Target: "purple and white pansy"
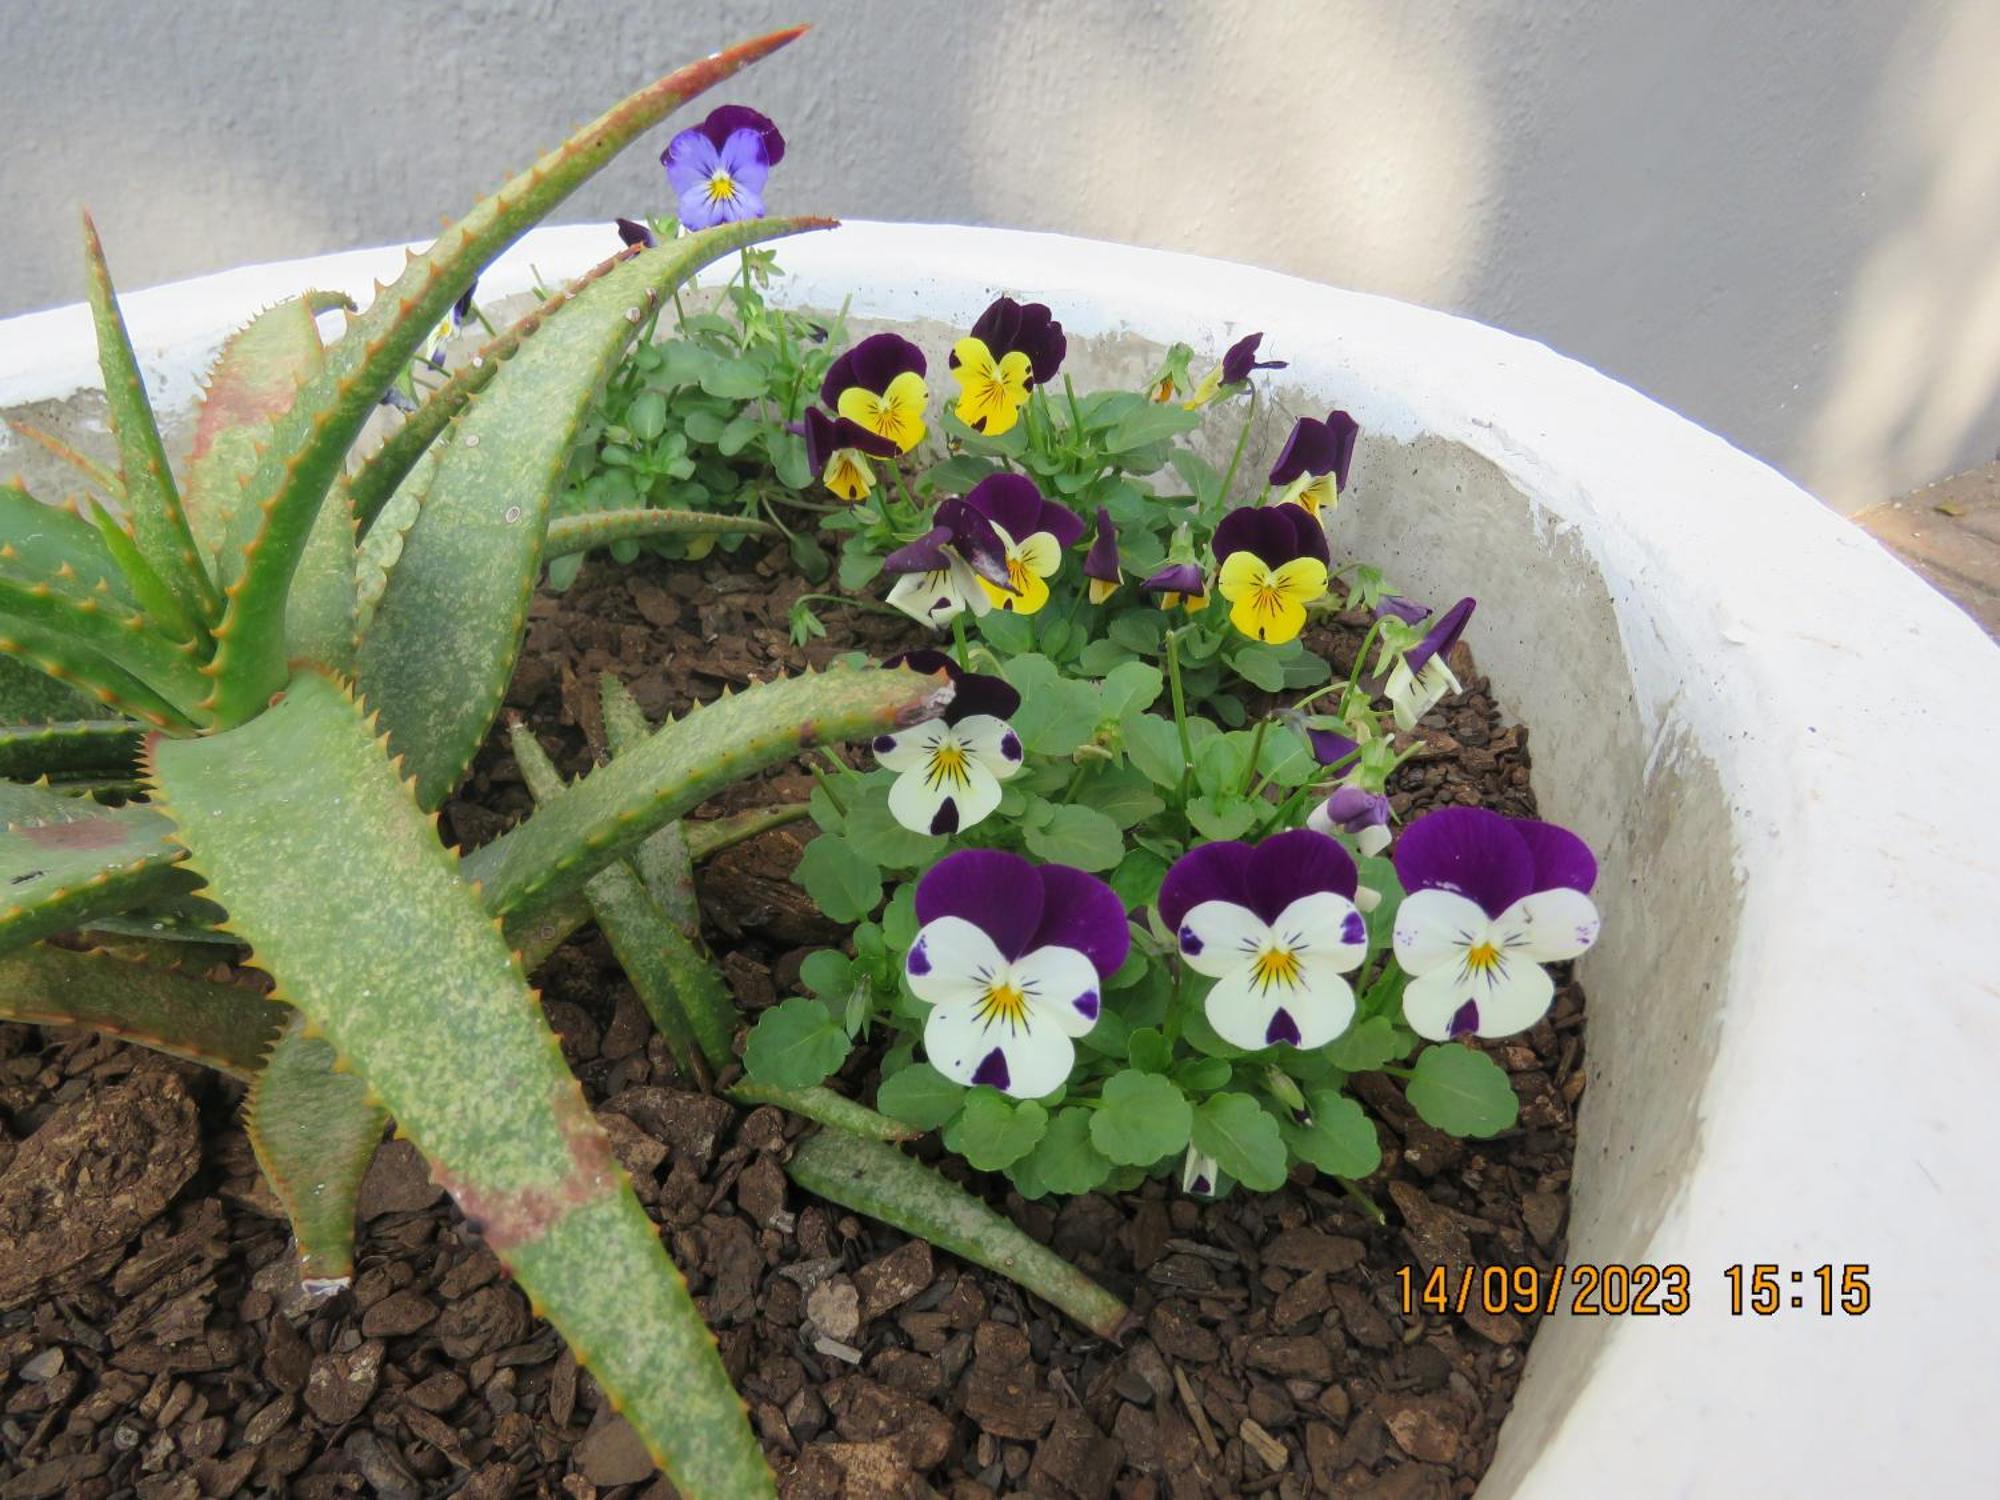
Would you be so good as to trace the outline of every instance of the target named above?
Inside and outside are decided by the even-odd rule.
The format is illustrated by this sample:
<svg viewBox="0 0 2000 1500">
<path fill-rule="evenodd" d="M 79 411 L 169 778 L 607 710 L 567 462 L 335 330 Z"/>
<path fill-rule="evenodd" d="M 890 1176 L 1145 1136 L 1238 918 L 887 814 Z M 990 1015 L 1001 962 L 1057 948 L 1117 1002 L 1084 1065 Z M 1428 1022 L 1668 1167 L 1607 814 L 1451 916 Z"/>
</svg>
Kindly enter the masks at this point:
<svg viewBox="0 0 2000 1500">
<path fill-rule="evenodd" d="M 743 105 L 723 105 L 699 124 L 677 133 L 660 158 L 677 199 L 678 216 L 685 229 L 697 230 L 764 215 L 763 192 L 769 173 L 783 158 L 786 143 L 775 124 L 760 112 Z"/>
<path fill-rule="evenodd" d="M 1507 818 L 1484 809 L 1452 807 L 1427 813 L 1405 828 L 1393 858 L 1406 894 L 1398 910 L 1393 935 L 1394 956 L 1411 979 L 1403 997 L 1404 1016 L 1417 1034 L 1438 1042 L 1471 1035 L 1494 1038 L 1524 1031 L 1542 1018 L 1553 998 L 1553 982 L 1542 964 L 1575 958 L 1594 945 L 1601 921 L 1588 893 L 1596 878 L 1596 860 L 1580 837 L 1553 824 Z"/>
<path fill-rule="evenodd" d="M 1347 1030 L 1357 1007 L 1346 974 L 1360 964 L 1367 951 L 1366 924 L 1354 901 L 1358 880 L 1353 858 L 1335 840 L 1309 828 L 1275 834 L 1255 846 L 1235 841 L 1213 842 L 1188 851 L 1167 873 L 1158 898 L 1159 916 L 1189 967 L 1216 980 L 1204 1004 L 1208 1021 L 1223 1040 L 1249 1051 L 1279 1045 L 1316 1049 Z"/>
<path fill-rule="evenodd" d="M 884 572 L 896 577 L 885 602 L 920 621 L 941 629 L 967 609 L 982 617 L 993 606 L 982 581 L 1005 586 L 1011 578 L 1007 546 L 991 520 L 958 497 L 943 501 L 933 511 L 933 530 L 884 558 Z"/>
<path fill-rule="evenodd" d="M 1344 834 L 1353 839 L 1358 850 L 1365 856 L 1379 855 L 1389 844 L 1391 837 L 1389 826 L 1390 805 L 1386 795 L 1366 791 L 1356 785 L 1341 786 L 1308 816 L 1307 826 L 1327 835 Z"/>
<path fill-rule="evenodd" d="M 872 741 L 878 764 L 900 774 L 887 799 L 891 813 L 902 826 L 920 834 L 949 835 L 978 824 L 998 807 L 1002 794 L 1000 783 L 1019 770 L 1024 759 L 1021 741 L 1006 719 L 1019 708 L 1020 694 L 1001 678 L 966 672 L 941 651 L 919 650 L 889 658 L 884 664 L 929 673 L 943 671 L 950 676 L 955 691 L 943 715 Z"/>
<path fill-rule="evenodd" d="M 1019 1098 L 1047 1095 L 1067 1081 L 1075 1058 L 1074 1039 L 1092 1030 L 1101 1014 L 1103 983 L 1124 963 L 1131 940 L 1123 903 L 1103 881 L 1065 865 L 1038 865 L 1004 850 L 961 850 L 936 863 L 918 883 L 915 901 L 920 927 L 903 965 L 911 993 L 933 1007 L 924 1026 L 924 1045 L 933 1068 L 961 1084 L 990 1086 Z"/>
<path fill-rule="evenodd" d="M 1413 730 L 1418 720 L 1446 696 L 1459 691 L 1461 686 L 1448 664 L 1449 653 L 1462 636 L 1477 604 L 1471 597 L 1462 599 L 1439 616 L 1417 645 L 1396 656 L 1383 686 L 1383 694 L 1389 699 L 1397 726 L 1406 733 Z"/>
<path fill-rule="evenodd" d="M 1220 1182 L 1220 1167 L 1215 1157 L 1201 1152 L 1191 1144 L 1185 1154 L 1181 1179 L 1182 1192 L 1192 1196 L 1211 1197 L 1216 1195 Z"/>
</svg>

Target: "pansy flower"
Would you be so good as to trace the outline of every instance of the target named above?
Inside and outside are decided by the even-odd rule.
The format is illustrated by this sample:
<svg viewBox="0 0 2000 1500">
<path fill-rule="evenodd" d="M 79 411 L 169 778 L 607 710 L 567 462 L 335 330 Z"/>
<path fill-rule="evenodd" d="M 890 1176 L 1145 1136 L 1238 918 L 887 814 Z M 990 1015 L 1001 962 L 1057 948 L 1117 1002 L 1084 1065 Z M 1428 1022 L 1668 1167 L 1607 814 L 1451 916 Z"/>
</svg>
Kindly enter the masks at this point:
<svg viewBox="0 0 2000 1500">
<path fill-rule="evenodd" d="M 1447 662 L 1448 654 L 1461 637 L 1477 605 L 1471 597 L 1462 599 L 1439 617 L 1417 645 L 1397 655 L 1382 689 L 1390 701 L 1396 724 L 1405 732 L 1413 730 L 1418 720 L 1448 694 L 1460 691 L 1461 685 Z"/>
<path fill-rule="evenodd" d="M 1306 624 L 1306 605 L 1326 595 L 1329 557 L 1325 535 L 1319 521 L 1298 506 L 1269 507 L 1240 507 L 1223 518 L 1214 535 L 1214 551 L 1219 564 L 1218 593 L 1232 604 L 1230 620 L 1245 636 L 1274 645 L 1294 640 Z"/>
<path fill-rule="evenodd" d="M 1388 846 L 1391 836 L 1389 826 L 1390 806 L 1386 795 L 1366 791 L 1357 786 L 1348 785 L 1339 788 L 1309 815 L 1306 826 L 1328 835 L 1342 833 L 1354 839 L 1357 847 L 1364 856 L 1377 855 Z"/>
<path fill-rule="evenodd" d="M 1360 748 L 1359 742 L 1335 730 L 1314 728 L 1308 725 L 1304 731 L 1311 750 L 1317 763 L 1323 766 L 1333 766 L 1356 754 Z"/>
<path fill-rule="evenodd" d="M 910 451 L 925 435 L 924 411 L 928 400 L 925 356 L 916 345 L 894 333 L 870 335 L 839 356 L 828 370 L 821 388 L 821 400 L 826 406 L 870 432 L 890 440 L 900 454 Z"/>
<path fill-rule="evenodd" d="M 1358 432 L 1358 424 L 1346 411 L 1334 410 L 1323 421 L 1307 416 L 1297 420 L 1278 458 L 1269 473 L 1269 483 L 1280 490 L 1275 503 L 1299 504 L 1316 517 L 1325 509 L 1332 509 L 1346 488 Z"/>
<path fill-rule="evenodd" d="M 1112 597 L 1122 580 L 1116 531 L 1106 507 L 1099 506 L 1096 513 L 1094 537 L 1081 569 L 1088 580 L 1088 596 L 1091 604 L 1102 604 Z"/>
<path fill-rule="evenodd" d="M 1201 1152 L 1191 1144 L 1185 1154 L 1181 1179 L 1182 1192 L 1192 1196 L 1212 1197 L 1216 1194 L 1220 1180 L 1219 1164 L 1214 1157 Z"/>
<path fill-rule="evenodd" d="M 951 350 L 948 365 L 962 392 L 954 412 L 963 424 L 988 436 L 997 436 L 1013 428 L 1033 386 L 1048 381 L 1060 367 L 1067 348 L 1062 326 L 1053 319 L 1050 307 L 1040 303 L 1022 304 L 1004 295 L 996 299 Z"/>
<path fill-rule="evenodd" d="M 459 334 L 472 310 L 477 284 L 476 277 L 432 332 L 420 357 L 435 370 L 442 372 L 446 366 L 445 349 L 448 342 Z"/>
<path fill-rule="evenodd" d="M 1157 596 L 1162 610 L 1181 606 L 1189 613 L 1195 613 L 1208 605 L 1207 583 L 1201 567 L 1192 561 L 1174 562 L 1170 561 L 1142 582 L 1140 588 L 1142 592 Z"/>
<path fill-rule="evenodd" d="M 1036 613 L 1046 604 L 1050 593 L 1047 580 L 1058 572 L 1064 551 L 1081 537 L 1085 523 L 1076 514 L 1044 497 L 1031 479 L 1019 474 L 999 473 L 980 481 L 964 498 L 965 506 L 988 520 L 1002 543 L 1006 569 L 1005 584 L 981 578 L 981 586 L 992 606 L 1023 615 Z"/>
<path fill-rule="evenodd" d="M 1308 828 L 1277 834 L 1254 846 L 1234 841 L 1213 842 L 1188 851 L 1167 873 L 1158 897 L 1158 913 L 1190 969 L 1217 979 L 1204 1004 L 1207 1019 L 1222 1039 L 1249 1051 L 1281 1044 L 1316 1049 L 1340 1035 L 1353 1019 L 1356 998 L 1345 975 L 1363 961 L 1367 942 L 1365 921 L 1352 900 L 1359 884 L 1353 859 L 1335 840 Z"/>
<path fill-rule="evenodd" d="M 615 227 L 621 241 L 625 246 L 633 248 L 656 248 L 657 237 L 651 227 L 644 222 L 621 217 L 615 220 Z"/>
<path fill-rule="evenodd" d="M 1103 983 L 1125 962 L 1131 938 L 1122 902 L 1103 881 L 1068 866 L 1034 864 L 1015 854 L 995 850 L 961 850 L 936 863 L 918 883 L 914 906 L 921 926 L 903 965 L 912 994 L 933 1007 L 924 1029 L 924 1045 L 933 1068 L 961 1084 L 989 1086 L 1026 1099 L 1048 1094 L 1067 1081 L 1074 1061 L 1074 1038 L 1088 1033 L 1100 1018 Z"/>
<path fill-rule="evenodd" d="M 1243 337 L 1230 346 L 1217 366 L 1206 374 L 1184 406 L 1190 410 L 1198 409 L 1246 382 L 1255 369 L 1286 368 L 1288 361 L 1257 361 L 1256 356 L 1264 334 L 1258 331 Z"/>
<path fill-rule="evenodd" d="M 867 430 L 846 417 L 831 417 L 817 407 L 807 408 L 802 426 L 810 469 L 835 496 L 852 504 L 867 498 L 875 485 L 875 476 L 867 457 L 888 458 L 896 455 L 894 442 Z"/>
<path fill-rule="evenodd" d="M 765 212 L 762 194 L 770 170 L 782 160 L 786 144 L 774 123 L 760 112 L 741 105 L 721 105 L 703 121 L 675 135 L 660 158 L 677 199 L 679 221 L 689 230 L 701 230 L 720 224 L 761 217 Z"/>
<path fill-rule="evenodd" d="M 1553 998 L 1553 983 L 1542 964 L 1577 957 L 1594 945 L 1601 921 L 1588 893 L 1596 878 L 1596 860 L 1580 837 L 1551 823 L 1506 818 L 1481 808 L 1448 807 L 1421 816 L 1404 831 L 1394 854 L 1396 870 L 1407 893 L 1397 912 L 1393 937 L 1395 958 L 1411 978 L 1402 1003 L 1410 1028 L 1434 1042 L 1467 1036 L 1500 1037 L 1523 1031 L 1542 1019 Z"/>
<path fill-rule="evenodd" d="M 1020 694 L 1002 678 L 966 672 L 941 651 L 921 650 L 890 657 L 883 665 L 927 673 L 946 672 L 955 690 L 942 715 L 893 734 L 878 735 L 872 745 L 878 764 L 899 774 L 887 802 L 898 823 L 915 832 L 944 836 L 971 827 L 991 814 L 1001 801 L 1000 783 L 1020 769 L 1024 757 L 1020 739 L 1006 720 L 1020 705 Z"/>
<path fill-rule="evenodd" d="M 1393 618 L 1410 625 L 1418 625 L 1430 617 L 1430 607 L 1401 595 L 1384 595 L 1377 603 L 1374 613 L 1377 620 Z"/>
<path fill-rule="evenodd" d="M 983 583 L 1005 584 L 1010 576 L 1005 547 L 992 522 L 960 498 L 943 500 L 932 513 L 935 524 L 930 532 L 885 557 L 883 570 L 898 579 L 886 598 L 889 604 L 921 622 L 940 628 L 969 608 L 977 617 L 992 607 Z"/>
</svg>

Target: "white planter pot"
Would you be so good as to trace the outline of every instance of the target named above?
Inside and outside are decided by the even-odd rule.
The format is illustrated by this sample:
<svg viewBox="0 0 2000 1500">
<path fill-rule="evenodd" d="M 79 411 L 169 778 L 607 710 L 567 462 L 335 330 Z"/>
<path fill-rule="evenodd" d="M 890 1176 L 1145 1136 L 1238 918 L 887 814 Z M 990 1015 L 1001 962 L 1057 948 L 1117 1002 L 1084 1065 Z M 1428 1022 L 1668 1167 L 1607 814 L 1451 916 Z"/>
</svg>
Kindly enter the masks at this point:
<svg viewBox="0 0 2000 1500">
<path fill-rule="evenodd" d="M 1693 1309 L 1677 1318 L 1554 1317 L 1543 1325 L 1482 1497 L 1722 1497 L 1996 1493 L 2000 1463 L 1983 1440 L 2000 1372 L 2000 1319 L 1992 1293 L 2000 1226 L 1989 1119 L 2000 1062 L 2000 756 L 2000 654 L 1960 612 L 1777 473 L 1634 392 L 1537 344 L 1430 311 L 1204 259 L 1024 233 L 862 224 L 783 245 L 789 300 L 891 321 L 934 320 L 920 335 L 942 382 L 943 326 L 963 327 L 999 289 L 1049 301 L 1071 333 L 1075 361 L 1138 380 L 1160 345 L 1180 338 L 1210 356 L 1240 331 L 1263 329 L 1291 412 L 1349 408 L 1366 434 L 1334 539 L 1425 600 L 1479 597 L 1470 642 L 1507 708 L 1530 725 L 1541 805 L 1602 853 L 1606 940 L 1586 961 L 1588 1068 L 1570 1226 L 1571 1263 L 1686 1266 Z M 225 333 L 264 304 L 312 285 L 363 295 L 401 268 L 400 248 L 237 270 L 128 297 L 126 312 L 154 388 L 179 409 Z M 0 408 L 58 399 L 98 383 L 86 316 L 75 306 L 0 323 Z M 606 227 L 538 231 L 486 275 L 484 300 L 578 272 L 613 248 Z M 1773 1263 L 1807 1307 L 1732 1317 L 1725 1267 Z M 1819 1315 L 1811 1272 L 1865 1262 L 1874 1305 L 1861 1317 Z"/>
</svg>

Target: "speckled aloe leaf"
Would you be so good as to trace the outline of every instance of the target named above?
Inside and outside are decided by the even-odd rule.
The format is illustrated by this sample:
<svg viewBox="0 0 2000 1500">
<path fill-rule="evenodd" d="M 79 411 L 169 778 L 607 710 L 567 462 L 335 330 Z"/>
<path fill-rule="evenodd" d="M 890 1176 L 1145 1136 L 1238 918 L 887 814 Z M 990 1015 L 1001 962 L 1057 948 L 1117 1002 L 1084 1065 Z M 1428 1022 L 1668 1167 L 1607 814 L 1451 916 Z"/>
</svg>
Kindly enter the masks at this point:
<svg viewBox="0 0 2000 1500">
<path fill-rule="evenodd" d="M 666 536 L 775 535 L 778 529 L 769 523 L 745 517 L 702 512 L 642 508 L 560 517 L 550 522 L 544 554 L 546 559 L 582 552 L 623 540 L 643 540 Z"/>
<path fill-rule="evenodd" d="M 125 501 L 123 485 L 116 475 L 67 442 L 33 425 L 10 419 L 6 425 L 20 437 L 34 444 L 73 469 L 103 495 L 116 501 L 122 506 Z"/>
<path fill-rule="evenodd" d="M 101 951 L 79 952 L 39 943 L 0 956 L 0 1019 L 36 1024 L 84 1026 L 246 1079 L 257 1074 L 285 1018 L 285 1010 L 245 986 L 218 982 Z"/>
<path fill-rule="evenodd" d="M 43 672 L 18 656 L 0 654 L 0 722 L 27 725 L 109 717 L 113 711 L 93 695 Z"/>
<path fill-rule="evenodd" d="M 582 889 L 589 877 L 652 833 L 731 783 L 820 743 L 866 738 L 933 717 L 949 699 L 950 683 L 944 675 L 872 667 L 837 669 L 776 680 L 718 700 L 660 728 L 647 741 L 576 781 L 518 826 L 465 859 L 465 876 L 482 884 L 488 908 L 501 916 L 528 915 Z"/>
<path fill-rule="evenodd" d="M 1114 1296 L 955 1183 L 884 1142 L 843 1130 L 824 1128 L 798 1143 L 785 1170 L 801 1187 L 849 1210 L 875 1218 L 1017 1282 L 1102 1337 L 1116 1337 L 1130 1310 Z"/>
<path fill-rule="evenodd" d="M 135 764 L 144 729 L 129 721 L 108 718 L 57 722 L 0 725 L 0 777 L 25 780 L 46 776 L 129 773 Z"/>
<path fill-rule="evenodd" d="M 135 539 L 142 554 L 194 620 L 210 623 L 220 617 L 222 600 L 198 553 L 115 293 L 96 228 L 87 213 L 83 219 L 88 295 L 95 325 L 109 420 L 120 452 L 120 478 Z"/>
<path fill-rule="evenodd" d="M 637 255 L 585 289 L 502 369 L 490 386 L 455 419 L 413 525 L 409 528 L 358 655 L 358 680 L 364 699 L 381 714 L 395 752 L 404 756 L 424 807 L 438 806 L 459 780 L 491 726 L 515 663 L 540 559 L 551 501 L 562 479 L 578 431 L 597 393 L 648 313 L 705 263 L 749 244 L 826 225 L 826 220 L 781 218 L 720 226 Z"/>
<path fill-rule="evenodd" d="M 591 912 L 683 1076 L 706 1091 L 712 1084 L 711 1062 L 718 1068 L 730 1061 L 730 1028 L 721 1030 L 719 1057 L 698 1038 L 690 1011 L 688 964 L 705 973 L 708 968 L 677 927 L 662 913 L 628 861 L 614 860 L 590 879 L 583 890 Z M 528 728 L 518 722 L 511 727 L 510 740 L 523 780 L 538 803 L 561 794 L 564 779 Z"/>
<path fill-rule="evenodd" d="M 97 527 L 73 509 L 40 502 L 18 479 L 0 486 L 0 567 L 23 579 L 43 581 L 77 599 L 95 598 L 132 608 L 138 603 Z"/>
<path fill-rule="evenodd" d="M 189 722 L 202 722 L 203 712 L 198 706 L 208 691 L 192 644 L 178 644 L 158 632 L 144 613 L 107 595 L 69 593 L 63 578 L 29 573 L 20 563 L 0 561 L 0 630 L 18 623 L 25 630 L 40 631 L 43 638 L 66 642 L 70 651 L 91 653 L 142 684 Z"/>
<path fill-rule="evenodd" d="M 39 938 L 83 925 L 91 917 L 130 909 L 145 902 L 187 892 L 196 882 L 178 867 L 183 853 L 171 839 L 171 823 L 148 806 L 105 807 L 87 798 L 67 797 L 43 787 L 0 781 L 0 952 L 19 948 Z"/>
<path fill-rule="evenodd" d="M 655 902 L 689 939 L 699 940 L 700 916 L 693 875 L 694 858 L 682 823 L 678 820 L 662 827 L 637 846 L 632 857 L 633 865 Z M 652 733 L 652 724 L 624 684 L 614 673 L 606 672 L 600 677 L 600 702 L 606 745 L 614 757 L 640 746 Z"/>
<path fill-rule="evenodd" d="M 373 530 L 377 516 L 455 416 L 491 381 L 502 365 L 576 293 L 638 252 L 630 250 L 610 257 L 523 315 L 468 359 L 384 440 L 353 475 L 349 485 L 357 519 L 364 536 Z"/>
<path fill-rule="evenodd" d="M 122 667 L 52 626 L 0 612 L 0 653 L 63 685 L 73 687 L 97 704 L 157 728 L 189 728 L 193 722 L 179 707 Z"/>
<path fill-rule="evenodd" d="M 536 1305 L 564 1335 L 688 1500 L 726 1500 L 774 1493 L 769 1473 L 708 1332 L 609 1148 L 517 964 L 356 705 L 333 680 L 309 671 L 291 679 L 280 701 L 248 725 L 206 738 L 153 741 L 153 776 L 196 866 L 286 1000 L 317 1025 L 342 1059 L 361 1073 Z"/>
<path fill-rule="evenodd" d="M 685 101 L 800 35 L 796 27 L 714 54 L 644 88 L 586 126 L 451 226 L 359 315 L 327 352 L 325 363 L 280 417 L 247 485 L 226 545 L 243 554 L 217 634 L 215 711 L 224 724 L 240 723 L 258 713 L 286 678 L 285 648 L 279 626 L 294 570 L 323 499 L 375 405 L 433 327 L 490 261 L 647 129 Z"/>
<path fill-rule="evenodd" d="M 244 1103 L 244 1126 L 260 1167 L 287 1212 L 297 1244 L 301 1276 L 307 1282 L 343 1282 L 352 1276 L 356 1202 L 361 1180 L 381 1140 L 388 1114 L 358 1075 L 335 1069 L 336 1054 L 330 1043 L 312 1032 L 305 1018 L 293 1013 L 277 1037 L 264 1066 L 256 1075 Z"/>
<path fill-rule="evenodd" d="M 285 412 L 298 388 L 322 366 L 324 350 L 315 319 L 318 313 L 354 306 L 345 295 L 313 292 L 281 302 L 261 312 L 227 340 L 212 369 L 199 406 L 186 481 L 185 507 L 194 537 L 213 570 L 222 567 L 223 550 L 246 483 L 258 463 L 258 448 L 270 440 L 274 423 Z M 238 553 L 227 555 L 232 568 L 241 561 Z M 233 572 L 219 572 L 224 584 L 233 580 Z"/>
</svg>

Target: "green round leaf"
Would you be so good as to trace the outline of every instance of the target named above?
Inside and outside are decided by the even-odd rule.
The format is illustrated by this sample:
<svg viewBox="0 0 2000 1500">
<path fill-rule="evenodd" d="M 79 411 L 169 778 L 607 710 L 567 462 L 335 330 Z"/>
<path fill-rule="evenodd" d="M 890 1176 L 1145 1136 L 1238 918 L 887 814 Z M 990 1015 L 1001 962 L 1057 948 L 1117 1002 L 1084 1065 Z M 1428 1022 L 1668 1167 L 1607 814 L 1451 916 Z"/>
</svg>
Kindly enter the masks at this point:
<svg viewBox="0 0 2000 1500">
<path fill-rule="evenodd" d="M 1381 1160 L 1380 1142 L 1373 1122 L 1356 1100 L 1331 1089 L 1310 1091 L 1307 1100 L 1313 1123 L 1305 1128 L 1289 1120 L 1280 1120 L 1280 1130 L 1293 1155 L 1336 1177 L 1355 1179 L 1366 1177 L 1379 1167 Z"/>
<path fill-rule="evenodd" d="M 766 1011 L 747 1037 L 744 1058 L 746 1070 L 751 1078 L 784 1089 L 803 1089 L 819 1083 L 844 1062 L 851 1045 L 847 1034 L 819 1001 L 797 995 Z"/>
<path fill-rule="evenodd" d="M 1194 1113 L 1191 1136 L 1196 1149 L 1214 1158 L 1221 1169 L 1254 1191 L 1273 1191 L 1285 1183 L 1288 1155 L 1276 1119 L 1250 1095 L 1232 1092 L 1213 1095 Z"/>
<path fill-rule="evenodd" d="M 1051 1193 L 1069 1196 L 1089 1192 L 1103 1184 L 1112 1172 L 1112 1165 L 1093 1145 L 1091 1135 L 1091 1111 L 1071 1106 L 1056 1113 L 1035 1149 L 1014 1165 L 1009 1174 L 1026 1197 L 1038 1197 Z"/>
<path fill-rule="evenodd" d="M 1014 1102 L 996 1091 L 983 1089 L 971 1093 L 957 1117 L 946 1130 L 944 1143 L 979 1171 L 1000 1171 L 1013 1164 L 1035 1147 L 1047 1127 L 1048 1114 L 1041 1104 L 1032 1100 Z"/>
<path fill-rule="evenodd" d="M 844 838 L 823 834 L 809 843 L 792 878 L 810 895 L 823 914 L 835 922 L 852 923 L 867 917 L 881 901 L 882 889 L 880 871 L 875 864 L 859 855 Z"/>
<path fill-rule="evenodd" d="M 1111 1077 L 1103 1088 L 1100 1105 L 1090 1123 L 1092 1143 L 1111 1163 L 1147 1167 L 1187 1146 L 1193 1113 L 1181 1089 L 1162 1075 L 1127 1070 Z"/>
<path fill-rule="evenodd" d="M 843 1000 L 854 985 L 855 964 L 843 954 L 834 949 L 822 949 L 811 954 L 801 963 L 800 978 L 808 990 L 819 997 Z"/>
<path fill-rule="evenodd" d="M 1054 806 L 1045 825 L 1024 827 L 1024 839 L 1029 851 L 1043 859 L 1089 871 L 1102 871 L 1117 865 L 1124 856 L 1124 842 L 1118 824 L 1095 808 L 1072 804 Z"/>
<path fill-rule="evenodd" d="M 1518 1117 L 1519 1102 L 1507 1073 L 1487 1055 L 1457 1043 L 1429 1047 L 1419 1056 L 1406 1091 L 1409 1103 L 1428 1124 L 1455 1136 L 1488 1138 L 1512 1127 Z"/>
<path fill-rule="evenodd" d="M 878 1091 L 876 1107 L 881 1113 L 919 1130 L 930 1130 L 942 1125 L 958 1112 L 968 1092 L 963 1086 L 946 1078 L 928 1063 L 915 1063 L 885 1077 Z"/>
<path fill-rule="evenodd" d="M 1372 1016 L 1357 1022 L 1325 1050 L 1325 1055 L 1333 1066 L 1347 1073 L 1370 1072 L 1407 1055 L 1414 1040 L 1412 1034 L 1385 1016 Z"/>
</svg>

